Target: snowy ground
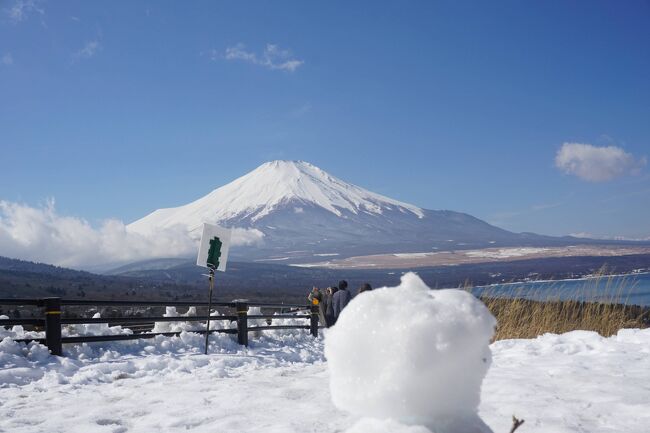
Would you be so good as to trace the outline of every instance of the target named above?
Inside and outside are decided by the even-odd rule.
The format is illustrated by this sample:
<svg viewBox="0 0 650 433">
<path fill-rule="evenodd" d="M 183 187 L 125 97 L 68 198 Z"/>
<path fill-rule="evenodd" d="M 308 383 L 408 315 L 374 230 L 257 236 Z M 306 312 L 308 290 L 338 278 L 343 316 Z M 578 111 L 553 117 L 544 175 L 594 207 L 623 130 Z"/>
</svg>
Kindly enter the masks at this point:
<svg viewBox="0 0 650 433">
<path fill-rule="evenodd" d="M 611 257 L 638 254 L 650 254 L 650 248 L 643 246 L 630 246 L 574 245 L 570 246 L 540 248 L 526 247 L 498 248 L 488 248 L 473 250 L 438 251 L 388 254 L 381 254 L 330 259 L 325 261 L 306 263 L 292 263 L 291 266 L 304 267 L 321 267 L 335 269 L 411 269 L 420 267 L 443 266 L 496 262 L 508 262 L 516 260 L 549 258 L 554 257 L 571 257 L 592 256 Z"/>
<path fill-rule="evenodd" d="M 343 432 L 357 420 L 334 407 L 330 398 L 328 369 L 323 354 L 323 338 L 313 339 L 303 331 L 277 331 L 251 338 L 251 348 L 243 350 L 227 335 L 212 338 L 210 356 L 200 354 L 202 337 L 195 334 L 184 334 L 180 337 L 105 344 L 66 346 L 66 358 L 50 357 L 42 346 L 18 344 L 6 339 L 0 343 L 0 432 L 181 432 Z M 603 338 L 594 333 L 578 331 L 562 335 L 545 335 L 533 340 L 507 340 L 492 344 L 493 362 L 482 388 L 480 415 L 495 432 L 508 432 L 513 413 L 527 421 L 517 432 L 627 432 L 647 432 L 650 424 L 650 330 L 624 330 L 612 338 Z"/>
</svg>

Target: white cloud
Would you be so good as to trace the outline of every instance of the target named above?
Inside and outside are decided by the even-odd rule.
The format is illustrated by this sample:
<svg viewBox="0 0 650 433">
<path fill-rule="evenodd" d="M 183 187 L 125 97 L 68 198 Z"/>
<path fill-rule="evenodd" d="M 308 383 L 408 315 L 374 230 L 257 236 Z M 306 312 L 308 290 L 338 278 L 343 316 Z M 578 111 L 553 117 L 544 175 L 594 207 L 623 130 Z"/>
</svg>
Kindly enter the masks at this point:
<svg viewBox="0 0 650 433">
<path fill-rule="evenodd" d="M 299 67 L 304 64 L 304 61 L 294 58 L 289 50 L 284 50 L 273 44 L 267 44 L 261 55 L 246 50 L 245 44 L 240 43 L 234 46 L 226 48 L 225 55 L 225 60 L 238 60 L 262 66 L 272 70 L 282 70 L 290 72 L 294 72 Z M 211 50 L 211 60 L 218 59 L 216 50 Z"/>
<path fill-rule="evenodd" d="M 0 64 L 1 63 L 4 65 L 13 65 L 14 62 L 13 57 L 11 53 L 5 53 L 0 60 Z"/>
<path fill-rule="evenodd" d="M 257 245 L 263 242 L 265 236 L 263 232 L 257 229 L 236 228 L 232 228 L 232 236 L 231 241 L 233 246 L 242 246 Z"/>
<path fill-rule="evenodd" d="M 59 215 L 56 210 L 52 199 L 46 205 L 39 207 L 5 201 L 0 201 L 0 256 L 4 256 L 76 268 L 85 268 L 109 264 L 118 264 L 153 258 L 180 257 L 192 257 L 198 248 L 198 240 L 188 234 L 187 230 L 180 227 L 160 230 L 150 235 L 139 234 L 129 230 L 123 222 L 116 219 L 106 220 L 97 228 L 92 227 L 89 222 L 81 218 Z M 232 246 L 251 245 L 262 242 L 264 235 L 260 230 L 238 228 L 233 230 Z"/>
<path fill-rule="evenodd" d="M 16 0 L 13 5 L 7 9 L 7 13 L 10 19 L 15 23 L 21 22 L 25 20 L 34 13 L 42 15 L 46 14 L 43 8 L 39 6 L 41 2 L 38 0 Z"/>
<path fill-rule="evenodd" d="M 572 143 L 564 143 L 557 153 L 555 159 L 555 166 L 566 173 L 574 175 L 584 180 L 595 182 L 606 181 L 629 174 L 637 174 L 647 163 L 646 157 L 638 158 L 616 146 L 608 146 L 598 147 L 590 144 Z"/>
<path fill-rule="evenodd" d="M 225 58 L 228 60 L 241 60 L 253 63 L 258 63 L 258 59 L 255 53 L 245 51 L 245 46 L 242 44 L 238 44 L 235 46 L 226 48 Z"/>
<path fill-rule="evenodd" d="M 74 59 L 90 58 L 95 55 L 97 51 L 101 49 L 101 46 L 97 40 L 87 41 L 84 47 L 72 54 Z"/>
</svg>

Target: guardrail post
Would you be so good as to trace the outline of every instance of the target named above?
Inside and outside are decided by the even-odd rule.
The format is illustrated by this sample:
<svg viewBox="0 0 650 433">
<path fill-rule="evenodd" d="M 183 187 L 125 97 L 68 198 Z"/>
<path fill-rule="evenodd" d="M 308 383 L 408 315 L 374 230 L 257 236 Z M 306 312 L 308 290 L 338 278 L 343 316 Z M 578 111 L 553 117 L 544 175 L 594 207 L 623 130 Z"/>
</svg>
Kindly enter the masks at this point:
<svg viewBox="0 0 650 433">
<path fill-rule="evenodd" d="M 61 356 L 62 352 L 61 325 L 61 298 L 55 297 L 43 299 L 45 310 L 45 335 L 46 345 L 49 349 L 52 355 Z"/>
<path fill-rule="evenodd" d="M 310 307 L 311 311 L 310 324 L 310 332 L 312 336 L 317 337 L 318 335 L 319 313 L 319 306 L 317 305 L 311 305 Z"/>
<path fill-rule="evenodd" d="M 237 316 L 238 342 L 241 345 L 248 346 L 248 325 L 247 318 L 248 304 L 246 303 L 236 302 L 235 305 Z"/>
</svg>

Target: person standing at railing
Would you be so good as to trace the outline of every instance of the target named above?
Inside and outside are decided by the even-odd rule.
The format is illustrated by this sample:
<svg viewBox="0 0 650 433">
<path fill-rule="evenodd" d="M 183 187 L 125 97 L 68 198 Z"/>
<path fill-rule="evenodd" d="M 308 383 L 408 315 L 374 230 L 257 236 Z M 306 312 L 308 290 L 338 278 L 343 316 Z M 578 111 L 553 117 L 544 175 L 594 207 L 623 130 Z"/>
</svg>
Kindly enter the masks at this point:
<svg viewBox="0 0 650 433">
<path fill-rule="evenodd" d="M 314 286 L 308 297 L 310 304 L 314 305 L 318 305 L 319 309 L 319 321 L 323 326 L 327 326 L 326 315 L 327 295 L 322 293 L 318 288 Z"/>
<path fill-rule="evenodd" d="M 313 285 L 312 291 L 309 293 L 308 298 L 309 303 L 314 305 L 318 305 L 322 302 L 323 298 L 323 296 L 318 287 L 314 286 Z"/>
<path fill-rule="evenodd" d="M 340 280 L 338 286 L 338 291 L 334 294 L 332 298 L 334 317 L 334 322 L 336 322 L 341 312 L 347 305 L 351 299 L 351 293 L 347 290 L 348 284 L 346 280 Z"/>
<path fill-rule="evenodd" d="M 333 325 L 335 321 L 333 306 L 333 297 L 334 293 L 338 290 L 336 287 L 327 287 L 324 299 L 324 308 L 325 312 L 326 326 L 329 327 Z"/>
<path fill-rule="evenodd" d="M 359 294 L 366 291 L 371 291 L 372 289 L 371 285 L 369 283 L 365 283 L 361 285 L 358 290 L 358 294 Z"/>
</svg>

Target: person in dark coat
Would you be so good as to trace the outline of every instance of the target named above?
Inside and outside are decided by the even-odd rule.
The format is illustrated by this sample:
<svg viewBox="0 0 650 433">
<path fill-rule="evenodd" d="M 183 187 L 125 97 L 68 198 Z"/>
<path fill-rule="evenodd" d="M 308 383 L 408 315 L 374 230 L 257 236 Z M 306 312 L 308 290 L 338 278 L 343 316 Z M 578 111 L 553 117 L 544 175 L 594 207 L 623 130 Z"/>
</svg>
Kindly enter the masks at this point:
<svg viewBox="0 0 650 433">
<path fill-rule="evenodd" d="M 341 312 L 347 305 L 351 299 L 351 293 L 347 289 L 348 284 L 346 280 L 341 280 L 338 285 L 338 291 L 334 294 L 332 298 L 334 318 L 335 322 L 338 318 Z"/>
<path fill-rule="evenodd" d="M 333 307 L 333 297 L 334 293 L 338 290 L 336 287 L 327 287 L 324 298 L 324 306 L 325 312 L 326 326 L 329 327 L 335 323 L 335 319 Z"/>
<path fill-rule="evenodd" d="M 314 286 L 312 290 L 308 296 L 309 303 L 312 305 L 318 305 L 319 315 L 319 321 L 323 326 L 327 326 L 325 315 L 326 311 L 326 303 L 327 295 L 322 293 L 318 288 Z"/>
<path fill-rule="evenodd" d="M 359 287 L 358 292 L 359 293 L 361 293 L 367 291 L 371 291 L 372 289 L 371 285 L 369 283 L 365 283 Z"/>
</svg>

